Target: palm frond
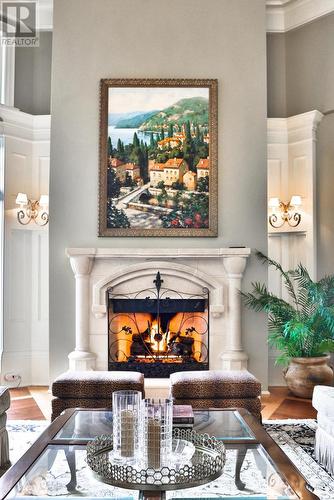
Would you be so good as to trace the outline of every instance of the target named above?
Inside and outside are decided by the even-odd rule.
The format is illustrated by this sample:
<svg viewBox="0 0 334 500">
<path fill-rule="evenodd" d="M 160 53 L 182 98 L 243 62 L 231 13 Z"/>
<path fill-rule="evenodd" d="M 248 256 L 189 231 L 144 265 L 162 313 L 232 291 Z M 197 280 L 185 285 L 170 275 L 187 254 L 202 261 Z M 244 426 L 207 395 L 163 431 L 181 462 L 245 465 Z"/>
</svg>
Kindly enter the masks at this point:
<svg viewBox="0 0 334 500">
<path fill-rule="evenodd" d="M 322 289 L 326 299 L 326 306 L 330 306 L 334 305 L 334 275 L 330 275 L 332 276 L 326 276 L 319 281 L 318 283 L 319 285 Z"/>
<path fill-rule="evenodd" d="M 273 314 L 279 314 L 288 317 L 295 315 L 295 310 L 291 304 L 269 292 L 264 284 L 256 282 L 252 284 L 253 292 L 241 292 L 245 305 L 250 308 L 256 311 L 262 311 Z"/>
<path fill-rule="evenodd" d="M 317 349 L 317 353 L 318 355 L 322 355 L 327 353 L 330 352 L 334 352 L 334 340 L 330 339 L 324 339 L 318 344 Z"/>
<path fill-rule="evenodd" d="M 289 294 L 292 298 L 294 302 L 297 309 L 298 309 L 298 300 L 294 287 L 293 283 L 289 275 L 289 272 L 284 271 L 282 267 L 279 263 L 268 257 L 258 250 L 255 255 L 260 259 L 262 263 L 266 263 L 269 266 L 271 266 L 278 270 L 284 279 L 285 285 Z"/>
<path fill-rule="evenodd" d="M 305 357 L 318 356 L 328 352 L 334 351 L 334 276 L 326 276 L 317 282 L 313 281 L 304 265 L 300 264 L 295 269 L 285 272 L 280 264 L 269 258 L 260 252 L 256 255 L 265 263 L 273 267 L 279 271 L 284 279 L 285 285 L 290 295 L 293 299 L 292 303 L 278 297 L 268 291 L 266 285 L 258 282 L 252 283 L 252 292 L 241 293 L 245 305 L 254 310 L 268 313 L 268 343 L 281 351 L 278 362 L 287 363 L 291 357 Z"/>
<path fill-rule="evenodd" d="M 307 288 L 309 285 L 313 283 L 313 282 L 306 268 L 300 263 L 299 262 L 296 269 L 288 271 L 289 275 L 293 276 L 293 278 L 297 280 L 302 286 Z"/>
<path fill-rule="evenodd" d="M 334 338 L 334 308 L 333 306 L 331 307 L 323 307 L 319 308 L 318 314 L 322 317 L 332 337 Z"/>
</svg>

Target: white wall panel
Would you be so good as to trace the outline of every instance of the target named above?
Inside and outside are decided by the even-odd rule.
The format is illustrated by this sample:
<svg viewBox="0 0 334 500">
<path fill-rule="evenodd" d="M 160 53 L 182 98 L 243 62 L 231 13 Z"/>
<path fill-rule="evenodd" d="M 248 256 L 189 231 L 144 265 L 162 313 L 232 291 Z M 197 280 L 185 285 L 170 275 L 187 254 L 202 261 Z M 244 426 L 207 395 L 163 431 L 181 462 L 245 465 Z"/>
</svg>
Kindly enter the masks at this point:
<svg viewBox="0 0 334 500">
<path fill-rule="evenodd" d="M 48 351 L 48 320 L 49 316 L 48 291 L 48 232 L 42 231 L 32 231 L 32 268 L 31 291 L 32 300 L 31 307 L 32 316 L 31 321 L 31 343 L 32 351 L 37 352 L 43 351 Z"/>
<path fill-rule="evenodd" d="M 318 110 L 285 119 L 279 118 L 272 118 L 268 120 L 268 197 L 278 197 L 284 202 L 288 202 L 293 194 L 302 196 L 302 206 L 301 210 L 302 218 L 300 225 L 296 228 L 291 228 L 286 224 L 278 229 L 273 229 L 268 223 L 268 255 L 280 263 L 284 269 L 293 269 L 301 262 L 307 267 L 313 277 L 316 277 L 316 225 L 315 203 L 316 181 L 315 151 L 316 141 L 316 128 L 322 117 Z M 289 297 L 279 273 L 272 269 L 268 270 L 268 286 L 270 291 L 288 301 Z M 282 368 L 274 364 L 278 352 L 270 347 L 269 352 L 269 385 L 283 385 Z"/>
<path fill-rule="evenodd" d="M 0 124 L 0 128 L 5 138 L 5 244 L 4 267 L 4 343 L 1 370 L 1 383 L 5 383 L 4 378 L 7 372 L 21 375 L 21 385 L 36 384 L 49 385 L 49 328 L 48 231 L 48 227 L 39 227 L 33 222 L 25 226 L 20 225 L 16 218 L 17 207 L 15 201 L 18 192 L 26 192 L 29 198 L 38 199 L 41 194 L 49 194 L 49 149 L 50 121 L 49 117 L 32 116 L 13 109 L 0 107 L 0 115 L 3 120 Z"/>
<path fill-rule="evenodd" d="M 15 207 L 16 191 L 19 180 L 20 182 L 20 188 L 21 192 L 27 192 L 30 188 L 30 180 L 29 176 L 30 162 L 30 157 L 31 151 L 27 150 L 26 154 L 11 151 L 11 147 L 15 146 L 12 139 L 6 141 L 5 177 L 5 210 L 10 209 Z M 17 146 L 16 150 L 21 148 Z"/>
</svg>

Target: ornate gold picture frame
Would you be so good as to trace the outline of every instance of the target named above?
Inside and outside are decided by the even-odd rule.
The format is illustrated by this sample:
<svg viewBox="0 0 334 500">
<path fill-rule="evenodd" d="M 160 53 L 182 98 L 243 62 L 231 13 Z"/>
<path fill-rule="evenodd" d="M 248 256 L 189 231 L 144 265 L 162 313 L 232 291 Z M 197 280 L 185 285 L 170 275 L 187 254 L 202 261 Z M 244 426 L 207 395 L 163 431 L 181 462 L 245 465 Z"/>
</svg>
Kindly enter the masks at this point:
<svg viewBox="0 0 334 500">
<path fill-rule="evenodd" d="M 100 83 L 100 155 L 99 178 L 99 236 L 217 237 L 217 217 L 218 163 L 217 152 L 217 79 L 102 79 Z"/>
</svg>

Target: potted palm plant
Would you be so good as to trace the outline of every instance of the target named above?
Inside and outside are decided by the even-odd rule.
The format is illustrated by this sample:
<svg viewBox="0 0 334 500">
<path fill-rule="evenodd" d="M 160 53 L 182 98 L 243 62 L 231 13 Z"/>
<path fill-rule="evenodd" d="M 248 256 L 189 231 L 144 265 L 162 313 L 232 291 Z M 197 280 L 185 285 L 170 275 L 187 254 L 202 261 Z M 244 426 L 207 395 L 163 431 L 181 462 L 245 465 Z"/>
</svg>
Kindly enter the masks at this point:
<svg viewBox="0 0 334 500">
<path fill-rule="evenodd" d="M 306 268 L 300 263 L 295 270 L 284 271 L 280 264 L 269 258 L 260 252 L 256 253 L 262 262 L 274 267 L 281 275 L 289 296 L 289 301 L 284 300 L 269 292 L 265 285 L 257 282 L 252 283 L 252 292 L 242 294 L 245 305 L 256 311 L 265 311 L 268 315 L 268 343 L 282 352 L 277 358 L 276 362 L 287 366 L 283 372 L 287 385 L 293 394 L 300 397 L 311 398 L 315 385 L 330 385 L 333 380 L 333 370 L 328 363 L 330 358 L 328 353 L 334 351 L 334 275 L 325 277 L 316 283 L 312 280 Z"/>
</svg>

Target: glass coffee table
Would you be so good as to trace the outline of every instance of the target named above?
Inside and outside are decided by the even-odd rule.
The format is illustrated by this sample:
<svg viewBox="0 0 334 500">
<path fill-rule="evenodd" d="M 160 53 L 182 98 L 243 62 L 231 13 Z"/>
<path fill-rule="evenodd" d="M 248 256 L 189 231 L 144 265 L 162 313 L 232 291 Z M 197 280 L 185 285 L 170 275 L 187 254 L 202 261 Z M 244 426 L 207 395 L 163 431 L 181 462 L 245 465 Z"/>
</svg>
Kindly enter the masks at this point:
<svg viewBox="0 0 334 500">
<path fill-rule="evenodd" d="M 208 410 L 194 411 L 195 419 L 194 430 L 215 436 L 224 442 L 226 449 L 226 461 L 222 476 L 214 481 L 201 487 L 165 492 L 156 492 L 127 490 L 104 484 L 97 479 L 86 463 L 86 444 L 96 436 L 112 433 L 112 410 L 77 409 L 67 410 L 49 426 L 25 454 L 0 480 L 0 499 L 12 499 L 17 497 L 52 498 L 64 497 L 69 498 L 83 497 L 88 498 L 131 499 L 135 500 L 148 498 L 171 499 L 213 498 L 267 500 L 314 500 L 318 499 L 297 469 L 257 421 L 245 410 Z"/>
</svg>

